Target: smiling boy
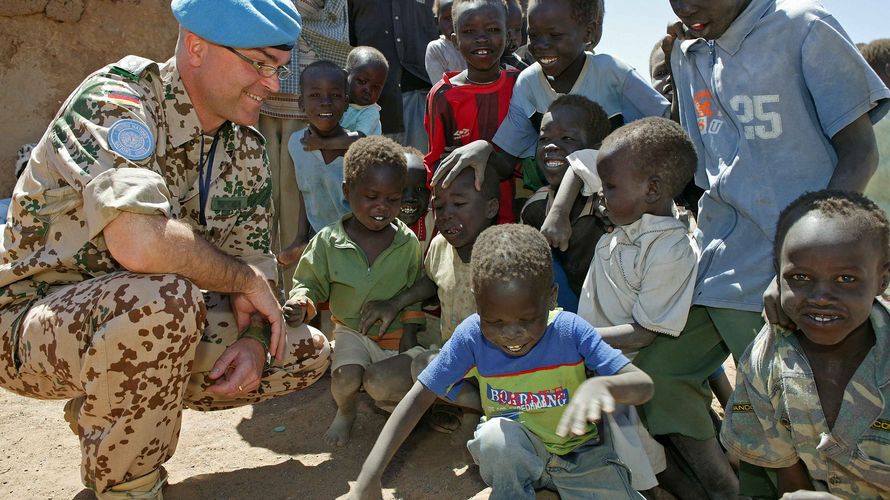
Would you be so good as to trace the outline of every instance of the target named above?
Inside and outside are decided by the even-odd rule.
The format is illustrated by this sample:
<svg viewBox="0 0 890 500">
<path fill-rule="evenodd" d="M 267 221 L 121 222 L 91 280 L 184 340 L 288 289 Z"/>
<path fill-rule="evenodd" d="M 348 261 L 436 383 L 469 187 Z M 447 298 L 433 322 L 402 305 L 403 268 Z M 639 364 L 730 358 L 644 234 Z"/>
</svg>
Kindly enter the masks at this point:
<svg viewBox="0 0 890 500">
<path fill-rule="evenodd" d="M 563 498 L 628 498 L 635 495 L 629 484 L 628 471 L 615 456 L 606 432 L 593 423 L 617 404 L 639 404 L 651 397 L 651 380 L 618 351 L 605 344 L 593 328 L 572 313 L 550 311 L 556 301 L 549 247 L 541 234 L 529 226 L 508 224 L 489 228 L 477 239 L 472 258 L 472 284 L 479 314 L 466 319 L 395 410 L 361 470 L 353 494 L 361 498 L 380 492 L 380 477 L 389 460 L 436 397 L 455 398 L 465 377 L 475 377 L 479 383 L 485 417 L 468 446 L 485 481 L 492 486 L 491 499 L 535 498 L 535 488 L 556 489 Z M 586 370 L 598 373 L 587 379 Z"/>
<path fill-rule="evenodd" d="M 886 384 L 890 373 L 890 312 L 887 301 L 879 297 L 890 281 L 890 225 L 881 208 L 861 195 L 836 191 L 820 191 L 802 196 L 781 213 L 775 236 L 775 264 L 779 279 L 781 307 L 797 327 L 792 330 L 767 324 L 740 360 L 737 386 L 729 405 L 720 439 L 745 462 L 773 469 L 777 473 L 779 494 L 801 490 L 817 490 L 837 495 L 805 498 L 837 498 L 877 499 L 890 497 L 890 385 Z"/>
</svg>

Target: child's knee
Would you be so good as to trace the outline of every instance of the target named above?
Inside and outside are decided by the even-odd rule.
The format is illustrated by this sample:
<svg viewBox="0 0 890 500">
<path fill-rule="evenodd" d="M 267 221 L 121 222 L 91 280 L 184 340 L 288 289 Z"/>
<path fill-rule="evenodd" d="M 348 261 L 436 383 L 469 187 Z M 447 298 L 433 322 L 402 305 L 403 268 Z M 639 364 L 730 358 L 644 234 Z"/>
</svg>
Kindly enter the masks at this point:
<svg viewBox="0 0 890 500">
<path fill-rule="evenodd" d="M 332 371 L 332 385 L 336 385 L 343 388 L 350 387 L 354 387 L 356 391 L 360 387 L 361 387 L 365 370 L 361 365 L 349 364 L 338 367 Z"/>
<path fill-rule="evenodd" d="M 416 356 L 412 361 L 411 370 L 412 379 L 416 381 L 419 375 L 431 362 L 438 354 L 438 351 L 426 351 Z"/>
<path fill-rule="evenodd" d="M 511 420 L 503 418 L 493 418 L 488 421 L 477 428 L 474 437 L 468 444 L 474 455 L 478 454 L 480 459 L 484 460 L 488 457 L 492 458 L 505 457 L 516 451 L 517 433 L 524 432 L 519 428 L 521 425 Z"/>
</svg>

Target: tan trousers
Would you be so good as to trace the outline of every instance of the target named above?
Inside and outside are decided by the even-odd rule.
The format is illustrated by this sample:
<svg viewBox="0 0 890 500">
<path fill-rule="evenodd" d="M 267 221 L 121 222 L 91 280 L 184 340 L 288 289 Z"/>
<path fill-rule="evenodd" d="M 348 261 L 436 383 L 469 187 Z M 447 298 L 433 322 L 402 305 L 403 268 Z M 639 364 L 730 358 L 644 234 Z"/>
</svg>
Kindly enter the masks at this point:
<svg viewBox="0 0 890 500">
<path fill-rule="evenodd" d="M 206 392 L 212 382 L 206 376 L 219 354 L 239 337 L 226 295 L 202 293 L 193 283 L 177 275 L 149 275 L 120 272 L 53 289 L 43 299 L 5 306 L 0 311 L 0 386 L 20 394 L 41 399 L 75 399 L 77 428 L 82 450 L 81 474 L 85 485 L 98 492 L 149 473 L 173 456 L 177 444 L 183 406 L 199 410 L 215 410 L 250 404 L 307 387 L 320 378 L 329 364 L 330 348 L 326 341 L 319 349 L 312 340 L 314 331 L 306 326 L 288 330 L 289 344 L 284 362 L 265 370 L 260 388 L 238 399 L 228 399 Z"/>
<path fill-rule="evenodd" d="M 276 254 L 283 248 L 289 246 L 296 236 L 298 221 L 301 216 L 301 194 L 297 184 L 293 161 L 288 150 L 288 141 L 293 133 L 307 126 L 307 122 L 301 120 L 283 119 L 261 115 L 257 126 L 266 140 L 266 150 L 271 171 L 273 204 L 274 208 L 272 227 L 272 249 Z M 292 286 L 292 281 L 296 263 L 280 271 L 279 281 L 286 297 Z"/>
</svg>

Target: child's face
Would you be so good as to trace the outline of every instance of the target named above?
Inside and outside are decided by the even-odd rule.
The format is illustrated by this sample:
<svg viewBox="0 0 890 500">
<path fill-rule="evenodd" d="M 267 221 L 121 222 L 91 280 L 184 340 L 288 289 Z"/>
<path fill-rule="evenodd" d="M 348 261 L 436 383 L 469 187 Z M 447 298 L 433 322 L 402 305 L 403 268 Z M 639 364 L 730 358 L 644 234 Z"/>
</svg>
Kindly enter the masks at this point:
<svg viewBox="0 0 890 500">
<path fill-rule="evenodd" d="M 466 4 L 458 10 L 455 26 L 457 30 L 452 37 L 457 48 L 467 63 L 468 67 L 478 71 L 487 71 L 498 66 L 500 59 L 504 52 L 506 41 L 506 16 L 503 8 L 490 3 L 480 4 Z"/>
<path fill-rule="evenodd" d="M 511 54 L 515 52 L 521 44 L 523 19 L 522 12 L 516 0 L 507 2 L 508 11 L 507 12 L 507 21 L 506 25 L 507 31 L 507 38 L 505 54 Z"/>
<path fill-rule="evenodd" d="M 366 106 L 376 103 L 379 98 L 386 80 L 388 71 L 386 67 L 379 63 L 371 61 L 359 65 L 355 67 L 348 77 L 349 95 L 350 102 L 362 106 Z"/>
<path fill-rule="evenodd" d="M 650 76 L 653 87 L 669 101 L 672 101 L 673 95 L 673 90 L 670 81 L 670 68 L 665 59 L 664 52 L 659 49 L 654 52 L 650 62 Z"/>
<path fill-rule="evenodd" d="M 388 227 L 398 215 L 400 211 L 403 184 L 404 180 L 399 174 L 396 166 L 384 165 L 379 165 L 369 169 L 359 178 L 350 184 L 344 182 L 343 187 L 344 194 L 349 203 L 356 220 L 370 231 L 380 231 Z"/>
<path fill-rule="evenodd" d="M 548 111 L 542 118 L 536 155 L 537 164 L 541 169 L 550 186 L 555 189 L 559 186 L 569 165 L 566 157 L 577 150 L 589 147 L 586 131 L 584 127 L 584 113 L 575 108 L 567 106 L 557 106 Z"/>
<path fill-rule="evenodd" d="M 307 117 L 307 121 L 313 126 L 315 130 L 322 133 L 332 131 L 339 127 L 339 122 L 348 104 L 344 78 L 340 71 L 326 70 L 313 70 L 309 75 L 305 75 L 301 83 L 302 87 L 302 105 Z"/>
<path fill-rule="evenodd" d="M 586 44 L 590 37 L 590 26 L 574 18 L 569 0 L 538 0 L 530 5 L 528 12 L 528 28 L 529 50 L 547 76 L 557 77 L 571 65 L 583 52 Z"/>
<path fill-rule="evenodd" d="M 544 286 L 529 279 L 514 278 L 506 283 L 499 281 L 484 285 L 478 290 L 474 290 L 481 329 L 484 338 L 502 350 L 508 355 L 516 357 L 524 355 L 531 351 L 543 336 L 546 330 L 550 305 L 554 300 L 555 288 L 552 284 L 548 294 Z"/>
<path fill-rule="evenodd" d="M 610 220 L 616 225 L 628 225 L 638 220 L 651 208 L 647 200 L 652 196 L 650 180 L 636 167 L 636 158 L 628 147 L 624 147 L 604 152 L 600 154 L 597 161 L 597 170 L 602 182 L 604 199 Z"/>
<path fill-rule="evenodd" d="M 751 0 L 670 0 L 671 7 L 677 16 L 683 23 L 691 36 L 710 40 L 717 39 L 725 32 L 736 18 L 749 4 Z"/>
<path fill-rule="evenodd" d="M 491 225 L 491 219 L 497 213 L 498 207 L 497 197 L 486 201 L 484 193 L 475 189 L 473 169 L 465 169 L 451 184 L 448 188 L 435 187 L 431 201 L 435 216 L 435 227 L 451 245 L 457 249 L 471 247 L 480 233 Z"/>
<path fill-rule="evenodd" d="M 443 0 L 439 2 L 438 13 L 438 25 L 440 33 L 447 39 L 450 40 L 451 36 L 454 32 L 454 28 L 452 14 L 452 8 L 453 0 Z"/>
<path fill-rule="evenodd" d="M 783 310 L 809 340 L 815 344 L 832 345 L 839 343 L 858 328 L 866 325 L 874 298 L 882 292 L 890 278 L 890 271 L 876 238 L 864 241 L 860 231 L 839 217 L 829 217 L 817 212 L 810 212 L 794 223 L 788 231 L 782 245 L 779 260 L 780 299 Z"/>
<path fill-rule="evenodd" d="M 427 173 L 421 160 L 413 155 L 409 154 L 405 156 L 408 160 L 408 172 L 406 185 L 402 193 L 402 199 L 399 217 L 405 224 L 410 225 L 415 223 L 426 214 L 429 206 L 430 196 L 430 191 L 427 185 Z"/>
</svg>

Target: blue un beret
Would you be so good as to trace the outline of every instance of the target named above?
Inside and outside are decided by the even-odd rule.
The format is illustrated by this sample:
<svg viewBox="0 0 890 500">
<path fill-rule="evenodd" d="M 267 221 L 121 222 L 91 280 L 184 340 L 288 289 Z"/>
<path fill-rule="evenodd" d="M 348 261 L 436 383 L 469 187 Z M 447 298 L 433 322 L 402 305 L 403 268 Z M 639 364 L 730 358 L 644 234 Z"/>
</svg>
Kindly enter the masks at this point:
<svg viewBox="0 0 890 500">
<path fill-rule="evenodd" d="M 288 50 L 294 46 L 301 31 L 301 18 L 291 0 L 173 0 L 171 6 L 174 15 L 183 28 L 215 44 L 237 48 L 275 47 Z"/>
</svg>

